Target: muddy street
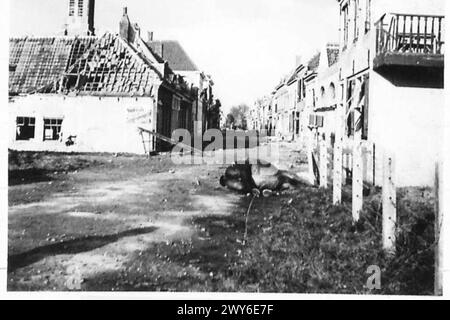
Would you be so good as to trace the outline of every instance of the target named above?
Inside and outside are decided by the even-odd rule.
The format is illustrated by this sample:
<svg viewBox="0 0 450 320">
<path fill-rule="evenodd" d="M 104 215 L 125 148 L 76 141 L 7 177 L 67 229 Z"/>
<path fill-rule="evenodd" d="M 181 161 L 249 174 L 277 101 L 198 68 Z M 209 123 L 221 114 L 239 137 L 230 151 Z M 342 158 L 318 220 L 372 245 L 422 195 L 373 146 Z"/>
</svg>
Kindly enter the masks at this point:
<svg viewBox="0 0 450 320">
<path fill-rule="evenodd" d="M 158 157 L 148 160 L 143 157 L 105 157 L 84 156 L 89 167 L 68 171 L 57 171 L 47 174 L 45 181 L 22 182 L 10 187 L 9 230 L 9 289 L 60 290 L 81 290 L 84 279 L 107 272 L 121 272 L 125 263 L 135 254 L 144 251 L 153 243 L 169 243 L 175 241 L 190 241 L 199 232 L 191 222 L 192 218 L 210 215 L 226 215 L 231 213 L 239 200 L 239 196 L 223 190 L 218 183 L 221 166 L 174 166 L 168 157 Z M 78 158 L 69 156 L 62 160 L 69 168 Z M 51 166 L 51 156 L 45 165 Z"/>
</svg>

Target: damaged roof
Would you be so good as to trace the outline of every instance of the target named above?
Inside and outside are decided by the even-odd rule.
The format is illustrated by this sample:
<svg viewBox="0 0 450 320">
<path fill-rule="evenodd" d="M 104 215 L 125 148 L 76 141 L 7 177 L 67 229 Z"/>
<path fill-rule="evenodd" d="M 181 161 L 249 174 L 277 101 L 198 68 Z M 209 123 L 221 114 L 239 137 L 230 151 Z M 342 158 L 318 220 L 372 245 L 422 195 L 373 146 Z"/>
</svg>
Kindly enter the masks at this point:
<svg viewBox="0 0 450 320">
<path fill-rule="evenodd" d="M 61 77 L 64 72 L 81 56 L 92 43 L 96 41 L 96 37 L 84 37 L 76 38 L 60 37 L 38 38 L 26 38 L 16 38 L 10 39 L 9 58 L 9 91 L 13 93 L 25 93 L 36 90 Z"/>
<path fill-rule="evenodd" d="M 319 66 L 321 53 L 317 53 L 310 59 L 307 65 L 308 65 L 308 70 L 313 72 L 317 71 L 317 70 Z"/>
<path fill-rule="evenodd" d="M 182 78 L 173 74 L 170 69 L 164 70 L 162 74 L 143 53 L 137 51 L 125 40 L 117 35 L 107 33 L 101 37 L 63 37 L 10 39 L 10 74 L 9 88 L 10 94 L 31 93 L 37 92 L 48 93 L 65 93 L 74 92 L 78 94 L 99 95 L 138 96 L 148 96 L 153 94 L 153 86 L 157 81 L 172 84 L 179 90 L 189 90 Z"/>
<path fill-rule="evenodd" d="M 164 40 L 160 41 L 151 41 L 147 42 L 148 47 L 156 54 L 164 60 L 168 62 L 171 69 L 178 71 L 198 71 L 198 68 L 192 60 L 185 51 L 181 45 L 178 41 L 168 40 Z"/>
</svg>

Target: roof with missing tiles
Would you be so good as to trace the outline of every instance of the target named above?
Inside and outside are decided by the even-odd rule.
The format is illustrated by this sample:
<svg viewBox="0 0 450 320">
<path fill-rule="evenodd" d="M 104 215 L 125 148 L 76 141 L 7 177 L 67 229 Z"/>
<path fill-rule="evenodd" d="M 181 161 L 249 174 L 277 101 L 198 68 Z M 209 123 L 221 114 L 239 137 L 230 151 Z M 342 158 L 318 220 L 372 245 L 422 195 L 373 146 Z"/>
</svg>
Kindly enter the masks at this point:
<svg viewBox="0 0 450 320">
<path fill-rule="evenodd" d="M 154 85 L 162 82 L 170 84 L 177 90 L 190 94 L 190 89 L 183 79 L 172 72 L 170 68 L 166 68 L 161 72 L 143 53 L 136 50 L 125 40 L 117 35 L 107 33 L 101 37 L 60 37 L 38 38 L 22 38 L 10 39 L 9 84 L 9 94 L 36 93 L 65 93 L 74 92 L 78 94 L 106 96 L 110 95 L 119 96 L 152 96 Z"/>
<path fill-rule="evenodd" d="M 337 63 L 339 59 L 339 56 L 340 52 L 339 47 L 334 46 L 331 46 L 327 47 L 328 65 L 330 67 Z"/>
<path fill-rule="evenodd" d="M 16 38 L 10 39 L 9 58 L 9 91 L 13 93 L 25 93 L 36 90 L 47 85 L 51 82 L 60 78 L 70 65 L 71 65 L 84 54 L 87 49 L 97 40 L 95 37 L 84 37 L 76 38 L 62 37 L 30 38 Z"/>
<path fill-rule="evenodd" d="M 319 66 L 321 55 L 320 53 L 316 53 L 308 62 L 307 67 L 308 65 L 308 70 L 313 72 L 317 71 L 317 70 Z"/>
</svg>

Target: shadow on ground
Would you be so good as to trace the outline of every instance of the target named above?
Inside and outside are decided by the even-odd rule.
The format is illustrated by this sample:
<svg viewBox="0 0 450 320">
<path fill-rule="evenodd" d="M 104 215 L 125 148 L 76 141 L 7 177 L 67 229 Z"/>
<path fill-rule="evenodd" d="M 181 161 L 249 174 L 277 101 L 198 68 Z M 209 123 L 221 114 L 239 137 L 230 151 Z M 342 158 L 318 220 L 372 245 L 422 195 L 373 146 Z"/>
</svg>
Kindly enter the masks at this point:
<svg viewBox="0 0 450 320">
<path fill-rule="evenodd" d="M 38 169 L 32 168 L 34 169 L 18 170 L 9 170 L 9 178 L 8 185 L 11 186 L 21 185 L 40 182 L 48 182 L 54 180 L 47 175 L 51 172 L 44 169 Z"/>
<path fill-rule="evenodd" d="M 153 227 L 148 227 L 146 228 L 140 228 L 129 230 L 115 234 L 99 236 L 87 236 L 85 237 L 48 245 L 36 248 L 29 251 L 14 255 L 8 256 L 8 272 L 12 272 L 19 268 L 22 268 L 37 262 L 49 256 L 52 256 L 64 254 L 75 254 L 90 251 L 104 246 L 111 243 L 116 242 L 121 239 L 121 238 L 146 234 L 156 231 L 159 228 Z"/>
<path fill-rule="evenodd" d="M 245 229 L 245 217 L 251 198 L 243 196 L 235 210 L 229 215 L 212 215 L 193 218 L 191 222 L 197 232 L 191 241 L 180 241 L 154 244 L 144 251 L 136 254 L 130 258 L 124 267 L 126 273 L 111 271 L 98 274 L 86 280 L 83 290 L 118 291 L 159 291 L 178 292 L 182 291 L 203 292 L 215 292 L 258 291 L 257 285 L 240 286 L 239 276 L 236 274 L 243 259 L 243 253 L 248 247 L 243 244 Z M 280 213 L 282 200 L 287 197 L 268 198 L 257 199 L 258 204 L 253 206 L 249 218 L 248 241 L 254 241 L 255 235 L 262 232 L 260 223 L 269 212 Z"/>
</svg>

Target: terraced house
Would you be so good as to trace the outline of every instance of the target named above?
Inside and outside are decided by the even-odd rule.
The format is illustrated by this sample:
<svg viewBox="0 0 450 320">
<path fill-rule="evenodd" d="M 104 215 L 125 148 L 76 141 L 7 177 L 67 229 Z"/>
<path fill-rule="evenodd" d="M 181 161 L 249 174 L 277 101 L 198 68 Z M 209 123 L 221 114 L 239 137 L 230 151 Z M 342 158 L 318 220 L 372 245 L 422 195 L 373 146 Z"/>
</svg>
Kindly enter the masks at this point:
<svg viewBox="0 0 450 320">
<path fill-rule="evenodd" d="M 119 33 L 108 32 L 100 36 L 95 34 L 94 21 L 95 0 L 68 0 L 67 23 L 62 35 L 42 38 L 28 37 L 10 39 L 9 84 L 9 115 L 11 127 L 9 148 L 20 150 L 34 150 L 92 152 L 114 152 L 141 153 L 164 149 L 169 146 L 151 136 L 144 136 L 138 128 L 143 128 L 149 132 L 154 131 L 169 138 L 176 128 L 185 128 L 192 132 L 197 121 L 204 122 L 201 104 L 206 91 L 212 96 L 212 81 L 196 69 L 191 61 L 190 70 L 181 70 L 179 61 L 185 61 L 187 56 L 178 43 L 177 50 L 168 50 L 164 45 L 165 53 L 158 52 L 153 44 L 142 39 L 139 26 L 130 22 L 126 7 L 118 27 Z M 198 80 L 187 79 L 190 72 L 198 74 Z M 176 73 L 175 67 L 186 74 Z M 203 132 L 201 124 L 196 129 Z"/>
<path fill-rule="evenodd" d="M 396 182 L 398 186 L 415 186 L 432 185 L 435 162 L 440 158 L 442 144 L 444 105 L 443 77 L 444 63 L 444 0 L 419 1 L 355 0 L 338 0 L 340 16 L 340 51 L 339 72 L 340 84 L 339 93 L 342 97 L 344 119 L 346 124 L 345 139 L 351 143 L 361 141 L 365 150 L 365 180 L 379 186 L 382 179 L 382 157 L 387 154 L 395 155 L 396 167 Z"/>
<path fill-rule="evenodd" d="M 297 107 L 293 110 L 289 98 L 289 80 L 282 81 L 276 88 L 272 96 L 273 118 L 277 120 L 277 133 L 281 136 L 290 136 L 293 128 L 296 134 L 296 119 L 299 119 L 299 136 L 292 135 L 304 145 L 312 141 L 317 146 L 323 139 L 331 147 L 338 138 L 345 149 L 343 163 L 346 172 L 351 175 L 355 164 L 352 153 L 355 146 L 362 147 L 364 180 L 371 185 L 381 185 L 383 176 L 382 167 L 384 157 L 388 154 L 394 155 L 397 169 L 395 178 L 398 186 L 425 186 L 433 184 L 434 163 L 441 158 L 444 106 L 444 18 L 444 0 L 419 1 L 357 0 L 337 0 L 336 14 L 340 16 L 339 43 L 327 45 L 306 64 L 305 72 L 297 75 Z M 294 114 L 289 120 L 290 110 L 301 114 Z"/>
</svg>

